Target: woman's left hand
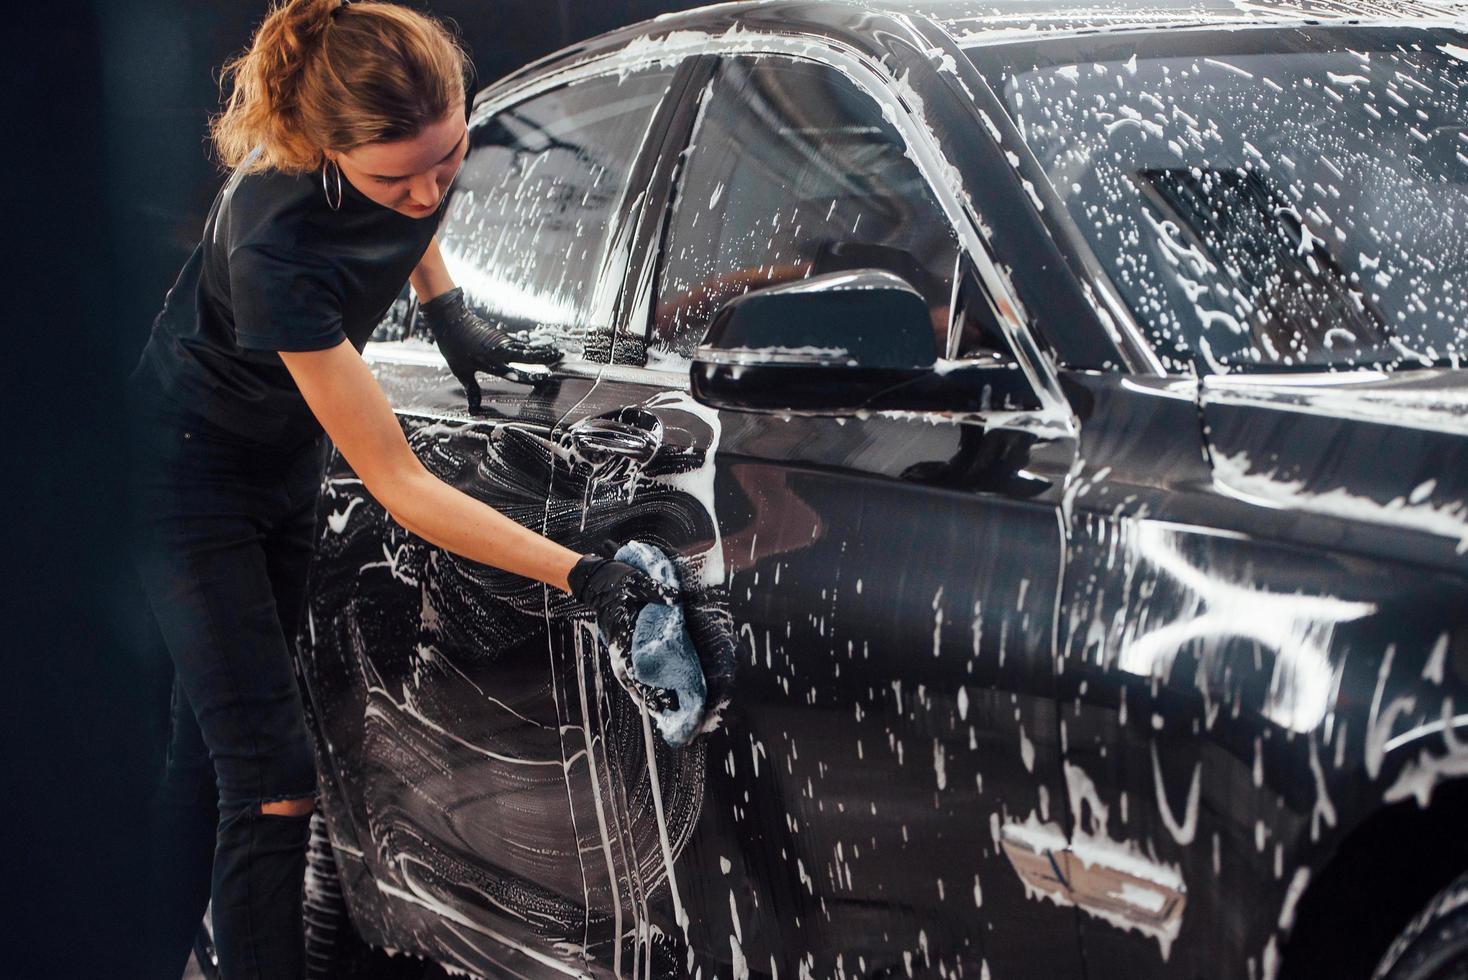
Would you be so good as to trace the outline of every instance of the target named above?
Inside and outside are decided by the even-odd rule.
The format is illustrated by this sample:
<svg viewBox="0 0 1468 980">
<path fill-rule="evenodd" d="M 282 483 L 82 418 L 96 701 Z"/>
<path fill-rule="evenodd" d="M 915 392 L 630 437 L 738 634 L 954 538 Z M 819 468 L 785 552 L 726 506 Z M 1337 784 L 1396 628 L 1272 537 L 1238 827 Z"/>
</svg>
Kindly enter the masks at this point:
<svg viewBox="0 0 1468 980">
<path fill-rule="evenodd" d="M 481 410 L 482 393 L 475 377 L 476 370 L 512 377 L 516 374 L 510 363 L 550 365 L 560 362 L 562 354 L 550 348 L 529 345 L 486 321 L 467 306 L 460 287 L 455 287 L 420 305 L 419 309 L 451 371 L 464 386 L 471 414 Z"/>
</svg>

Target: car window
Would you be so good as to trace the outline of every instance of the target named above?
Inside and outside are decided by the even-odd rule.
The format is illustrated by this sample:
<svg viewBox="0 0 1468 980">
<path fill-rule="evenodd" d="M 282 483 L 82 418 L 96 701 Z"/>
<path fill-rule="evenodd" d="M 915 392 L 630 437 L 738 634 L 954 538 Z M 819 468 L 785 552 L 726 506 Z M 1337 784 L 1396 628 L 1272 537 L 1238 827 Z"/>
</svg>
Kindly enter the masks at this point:
<svg viewBox="0 0 1468 980">
<path fill-rule="evenodd" d="M 1207 372 L 1456 365 L 1468 350 L 1468 58 L 1468 36 L 1444 28 L 1318 28 L 1135 36 L 1126 41 L 1066 40 L 968 49 L 971 58 L 989 77 L 1069 215 L 1170 368 L 1193 364 Z"/>
<path fill-rule="evenodd" d="M 620 287 L 620 275 L 603 273 L 614 222 L 635 159 L 675 69 L 664 67 L 585 79 L 555 88 L 502 110 L 471 129 L 471 147 L 455 183 L 438 238 L 451 275 L 475 310 L 524 336 L 547 334 L 569 360 L 605 360 L 611 332 L 609 289 Z"/>
<path fill-rule="evenodd" d="M 731 298 L 761 287 L 844 269 L 879 268 L 900 275 L 927 299 L 939 350 L 945 350 L 958 244 L 949 221 L 878 103 L 835 69 L 813 62 L 777 56 L 742 56 L 723 59 L 700 99 L 689 147 L 685 150 L 664 240 L 648 337 L 647 366 L 683 371 L 717 309 Z"/>
<path fill-rule="evenodd" d="M 1014 364 L 1016 359 L 999 323 L 999 318 L 989 293 L 982 285 L 977 269 L 972 260 L 965 256 L 960 263 L 961 272 L 958 286 L 953 293 L 954 302 L 949 353 L 954 358 L 992 364 Z"/>
<path fill-rule="evenodd" d="M 412 307 L 413 296 L 410 284 L 405 282 L 398 296 L 378 322 L 369 338 L 373 343 L 402 341 L 409 336 L 412 326 L 409 321 L 409 313 Z"/>
</svg>

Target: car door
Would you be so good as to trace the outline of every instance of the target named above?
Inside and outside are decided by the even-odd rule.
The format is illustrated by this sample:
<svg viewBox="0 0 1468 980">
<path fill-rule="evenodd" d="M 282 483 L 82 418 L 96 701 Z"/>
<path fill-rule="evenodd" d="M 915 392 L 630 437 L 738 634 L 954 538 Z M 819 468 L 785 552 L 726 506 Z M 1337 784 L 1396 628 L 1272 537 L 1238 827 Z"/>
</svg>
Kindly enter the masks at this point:
<svg viewBox="0 0 1468 980">
<path fill-rule="evenodd" d="M 972 359 L 1011 359 L 973 265 L 954 230 L 955 214 L 906 150 L 914 134 L 876 78 L 799 57 L 767 54 L 726 56 L 689 93 L 663 154 L 670 199 L 643 300 L 631 297 L 627 342 L 584 400 L 557 424 L 559 452 L 552 481 L 549 532 L 581 550 L 604 538 L 645 540 L 673 554 L 698 621 L 723 620 L 737 637 L 737 671 L 719 729 L 680 751 L 664 745 L 612 678 L 582 616 L 552 600 L 551 620 L 562 731 L 579 740 L 568 780 L 588 891 L 586 948 L 615 974 L 682 970 L 720 976 L 935 975 L 1080 976 L 1073 910 L 1034 883 L 1052 874 L 1044 841 L 1066 831 L 1066 796 L 1056 737 L 1053 619 L 1062 559 L 1058 495 L 1074 454 L 1070 433 L 1025 392 L 1005 413 L 809 416 L 717 411 L 689 397 L 689 359 L 719 304 L 754 288 L 842 269 L 878 267 L 902 276 L 927 299 L 941 350 Z"/>
<path fill-rule="evenodd" d="M 328 464 L 302 665 L 329 773 L 325 810 L 354 917 L 368 938 L 477 970 L 558 964 L 568 915 L 579 919 L 581 887 L 574 839 L 559 832 L 569 824 L 556 705 L 547 654 L 545 587 L 441 550 L 404 530 L 372 499 L 340 454 L 333 452 Z M 414 452 L 432 474 L 530 528 L 543 528 L 557 420 L 586 395 L 610 355 L 612 306 L 603 283 L 617 281 L 630 253 L 621 217 L 639 196 L 632 177 L 639 154 L 655 133 L 676 69 L 666 66 L 543 85 L 510 103 L 482 108 L 471 121 L 471 149 L 455 182 L 438 239 L 452 276 L 478 314 L 526 334 L 545 334 L 567 356 L 545 379 L 531 386 L 481 374 L 484 413 L 470 417 L 463 393 L 432 344 L 419 336 L 373 344 L 364 352 L 392 403 Z"/>
</svg>

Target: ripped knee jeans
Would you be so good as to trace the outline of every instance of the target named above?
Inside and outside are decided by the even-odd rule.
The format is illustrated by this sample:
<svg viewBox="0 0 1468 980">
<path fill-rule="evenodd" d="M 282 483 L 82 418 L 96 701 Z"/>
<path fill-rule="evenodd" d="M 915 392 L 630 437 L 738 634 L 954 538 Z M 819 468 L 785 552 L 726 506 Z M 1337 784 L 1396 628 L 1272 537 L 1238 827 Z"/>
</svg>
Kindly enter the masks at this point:
<svg viewBox="0 0 1468 980">
<path fill-rule="evenodd" d="M 251 442 L 191 415 L 158 392 L 149 377 L 136 375 L 130 381 L 129 509 L 134 560 L 175 673 L 170 750 L 150 819 L 152 914 L 149 959 L 160 976 L 179 977 L 205 902 L 211 900 L 216 947 L 226 980 L 289 980 L 302 974 L 304 950 L 300 900 L 310 817 L 260 812 L 262 802 L 313 798 L 316 790 L 315 762 L 292 652 L 304 605 L 306 572 L 314 536 L 323 440 L 287 453 Z"/>
</svg>

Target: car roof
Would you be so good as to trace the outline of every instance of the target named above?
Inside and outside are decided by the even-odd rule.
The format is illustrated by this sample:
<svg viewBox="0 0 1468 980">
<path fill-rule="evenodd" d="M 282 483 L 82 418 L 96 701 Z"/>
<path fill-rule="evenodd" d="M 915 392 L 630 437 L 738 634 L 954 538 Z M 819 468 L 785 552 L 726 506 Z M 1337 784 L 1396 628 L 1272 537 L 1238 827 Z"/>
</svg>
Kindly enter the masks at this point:
<svg viewBox="0 0 1468 980">
<path fill-rule="evenodd" d="M 1065 2 L 1061 0 L 1002 0 L 986 2 L 971 0 L 933 0 L 908 4 L 863 0 L 869 7 L 920 14 L 938 24 L 960 44 L 1006 39 L 1019 34 L 1098 32 L 1129 29 L 1201 26 L 1225 24 L 1243 26 L 1309 22 L 1462 21 L 1468 17 L 1468 1 L 1421 2 L 1417 0 L 1151 0 L 1108 0 L 1104 2 Z"/>
<path fill-rule="evenodd" d="M 739 0 L 666 13 L 612 30 L 550 53 L 497 80 L 480 93 L 480 99 L 567 64 L 634 45 L 696 48 L 699 34 L 742 29 L 812 33 L 860 30 L 861 15 L 884 15 L 895 20 L 928 21 L 961 45 L 995 42 L 1035 36 L 1213 25 L 1242 26 L 1320 22 L 1329 23 L 1436 22 L 1468 27 L 1468 0 L 1171 0 L 936 0 Z"/>
</svg>

